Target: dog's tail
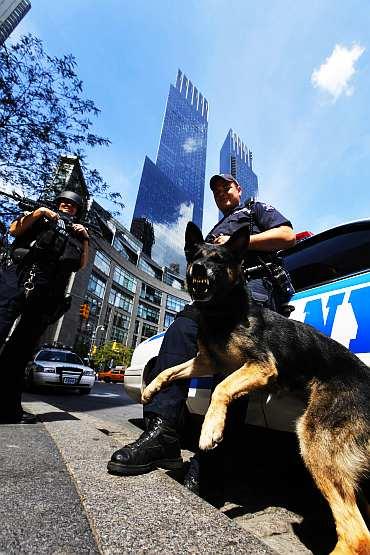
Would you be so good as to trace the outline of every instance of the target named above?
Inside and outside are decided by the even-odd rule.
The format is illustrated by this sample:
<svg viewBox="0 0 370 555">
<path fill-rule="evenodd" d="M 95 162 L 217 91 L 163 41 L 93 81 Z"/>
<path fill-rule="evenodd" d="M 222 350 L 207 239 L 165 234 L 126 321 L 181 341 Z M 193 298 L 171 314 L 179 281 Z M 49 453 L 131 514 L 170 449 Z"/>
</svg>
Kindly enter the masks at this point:
<svg viewBox="0 0 370 555">
<path fill-rule="evenodd" d="M 307 410 L 298 422 L 297 429 L 302 456 L 318 487 L 329 503 L 334 517 L 338 536 L 338 543 L 332 553 L 336 555 L 370 555 L 370 532 L 357 505 L 356 499 L 360 482 L 370 472 L 370 427 L 366 412 L 354 412 L 352 407 L 352 416 L 347 418 L 340 417 L 334 424 L 332 392 L 323 392 L 322 384 L 318 387 L 312 386 L 310 401 Z M 369 505 L 366 501 L 365 510 L 370 513 Z"/>
</svg>

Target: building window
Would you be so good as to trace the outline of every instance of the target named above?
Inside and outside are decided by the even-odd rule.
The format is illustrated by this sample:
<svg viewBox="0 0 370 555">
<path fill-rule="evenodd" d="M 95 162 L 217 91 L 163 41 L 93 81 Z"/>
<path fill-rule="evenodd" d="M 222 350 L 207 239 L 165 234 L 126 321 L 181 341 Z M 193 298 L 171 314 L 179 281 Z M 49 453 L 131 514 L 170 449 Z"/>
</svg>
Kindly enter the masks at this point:
<svg viewBox="0 0 370 555">
<path fill-rule="evenodd" d="M 163 277 L 163 282 L 171 286 L 176 289 L 181 290 L 185 289 L 184 288 L 184 282 L 171 275 L 166 272 Z"/>
<path fill-rule="evenodd" d="M 89 318 L 93 318 L 97 319 L 99 315 L 101 310 L 102 302 L 91 295 L 87 294 L 85 297 L 85 299 L 90 309 L 89 314 Z"/>
<path fill-rule="evenodd" d="M 111 330 L 110 339 L 113 341 L 117 341 L 122 343 L 126 343 L 127 339 L 130 322 L 130 318 L 127 316 L 119 313 L 115 313 L 113 317 L 112 329 Z"/>
<path fill-rule="evenodd" d="M 167 295 L 166 306 L 167 309 L 177 312 L 181 311 L 184 307 L 186 303 L 186 301 L 170 295 Z"/>
<path fill-rule="evenodd" d="M 136 253 L 137 249 L 137 245 L 134 253 L 123 241 L 122 241 L 120 237 L 116 235 L 113 242 L 113 246 L 124 258 L 128 260 L 132 263 L 136 265 L 137 259 L 137 255 Z"/>
<path fill-rule="evenodd" d="M 148 324 L 144 323 L 143 322 L 141 337 L 141 341 L 143 341 L 148 338 L 152 337 L 154 335 L 158 332 L 157 328 Z"/>
<path fill-rule="evenodd" d="M 115 281 L 119 284 L 126 288 L 128 290 L 135 293 L 136 289 L 137 281 L 135 277 L 131 274 L 119 266 L 116 266 L 114 270 L 113 279 Z"/>
<path fill-rule="evenodd" d="M 138 267 L 148 274 L 160 280 L 162 280 L 162 271 L 153 267 L 149 264 L 142 258 L 140 258 L 138 263 Z"/>
<path fill-rule="evenodd" d="M 171 325 L 175 318 L 175 314 L 169 313 L 170 312 L 165 312 L 164 325 L 164 326 L 166 329 Z"/>
<path fill-rule="evenodd" d="M 99 251 L 97 251 L 95 256 L 94 265 L 107 275 L 109 275 L 110 271 L 110 259 L 106 255 Z"/>
<path fill-rule="evenodd" d="M 112 287 L 112 288 L 109 295 L 109 303 L 114 306 L 120 308 L 125 311 L 129 313 L 131 313 L 132 312 L 133 302 L 132 298 L 119 291 Z"/>
<path fill-rule="evenodd" d="M 138 316 L 142 318 L 151 322 L 158 323 L 159 319 L 159 309 L 157 309 L 149 305 L 143 303 L 139 303 L 137 312 Z"/>
<path fill-rule="evenodd" d="M 102 298 L 104 297 L 105 286 L 105 282 L 98 277 L 98 276 L 93 273 L 92 273 L 89 280 L 87 290 L 92 293 L 96 295 L 97 297 Z"/>
<path fill-rule="evenodd" d="M 162 297 L 162 292 L 149 285 L 145 283 L 142 283 L 141 291 L 140 294 L 140 298 L 145 299 L 143 300 L 149 301 L 160 306 Z"/>
</svg>

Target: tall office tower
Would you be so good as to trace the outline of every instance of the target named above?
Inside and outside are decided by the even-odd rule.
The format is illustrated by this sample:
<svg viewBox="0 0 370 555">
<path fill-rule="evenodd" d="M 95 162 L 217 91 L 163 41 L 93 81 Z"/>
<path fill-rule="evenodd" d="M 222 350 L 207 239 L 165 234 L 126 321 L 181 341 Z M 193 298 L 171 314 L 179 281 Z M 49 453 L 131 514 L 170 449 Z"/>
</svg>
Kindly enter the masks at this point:
<svg viewBox="0 0 370 555">
<path fill-rule="evenodd" d="M 220 152 L 220 173 L 227 173 L 233 175 L 241 185 L 242 189 L 242 194 L 241 203 L 251 198 L 255 199 L 258 193 L 258 179 L 252 168 L 252 153 L 236 134 L 230 129 Z"/>
<path fill-rule="evenodd" d="M 184 237 L 186 223 L 191 220 L 201 227 L 202 225 L 208 122 L 208 102 L 187 77 L 179 69 L 175 86 L 171 85 L 164 118 L 156 163 L 152 162 L 147 156 L 145 160 L 131 226 L 131 231 L 134 235 L 138 233 L 143 220 L 153 223 L 154 241 L 150 249 L 145 251 L 157 262 L 164 266 L 179 267 L 181 273 L 185 272 Z"/>
<path fill-rule="evenodd" d="M 31 8 L 31 4 L 29 0 L 0 0 L 0 47 L 13 31 L 23 18 L 30 9 Z"/>
</svg>

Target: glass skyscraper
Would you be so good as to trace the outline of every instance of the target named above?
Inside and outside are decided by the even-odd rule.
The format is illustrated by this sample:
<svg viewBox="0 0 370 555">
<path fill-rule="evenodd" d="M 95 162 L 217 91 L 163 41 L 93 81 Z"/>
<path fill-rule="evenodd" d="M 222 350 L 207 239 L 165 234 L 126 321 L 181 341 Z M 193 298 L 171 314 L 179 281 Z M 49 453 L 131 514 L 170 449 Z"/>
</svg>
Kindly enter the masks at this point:
<svg viewBox="0 0 370 555">
<path fill-rule="evenodd" d="M 31 4 L 29 0 L 0 0 L 0 45 L 2 45 L 30 9 L 31 8 Z"/>
<path fill-rule="evenodd" d="M 220 173 L 227 173 L 233 175 L 242 187 L 242 195 L 241 202 L 257 197 L 258 191 L 258 179 L 252 168 L 252 153 L 242 141 L 237 134 L 230 129 L 225 140 L 220 152 Z"/>
<path fill-rule="evenodd" d="M 131 228 L 133 235 L 144 228 L 144 224 L 153 225 L 154 237 L 143 244 L 145 252 L 161 265 L 179 269 L 180 273 L 185 272 L 185 260 L 183 252 L 185 230 L 187 222 L 191 220 L 202 228 L 208 121 L 208 102 L 187 77 L 179 69 L 175 86 L 171 85 L 164 117 L 156 164 L 146 157 L 139 187 Z"/>
</svg>

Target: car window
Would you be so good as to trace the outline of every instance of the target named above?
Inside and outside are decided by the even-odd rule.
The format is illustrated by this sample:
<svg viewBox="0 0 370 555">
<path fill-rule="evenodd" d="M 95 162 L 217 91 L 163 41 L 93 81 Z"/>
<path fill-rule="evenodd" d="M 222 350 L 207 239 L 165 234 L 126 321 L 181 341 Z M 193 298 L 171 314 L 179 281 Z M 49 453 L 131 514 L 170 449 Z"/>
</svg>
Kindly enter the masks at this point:
<svg viewBox="0 0 370 555">
<path fill-rule="evenodd" d="M 76 354 L 65 351 L 52 351 L 44 350 L 39 353 L 34 360 L 38 361 L 61 362 L 71 363 L 76 364 L 83 364 L 82 361 Z"/>
<path fill-rule="evenodd" d="M 345 226 L 324 234 L 321 239 L 319 236 L 308 239 L 284 255 L 285 266 L 290 274 L 296 291 L 312 287 L 319 284 L 336 280 L 346 276 L 365 271 L 370 269 L 370 223 L 365 226 L 358 226 L 354 229 Z"/>
<path fill-rule="evenodd" d="M 65 362 L 70 363 L 83 365 L 83 363 L 80 357 L 73 353 L 68 353 L 67 351 Z"/>
</svg>

